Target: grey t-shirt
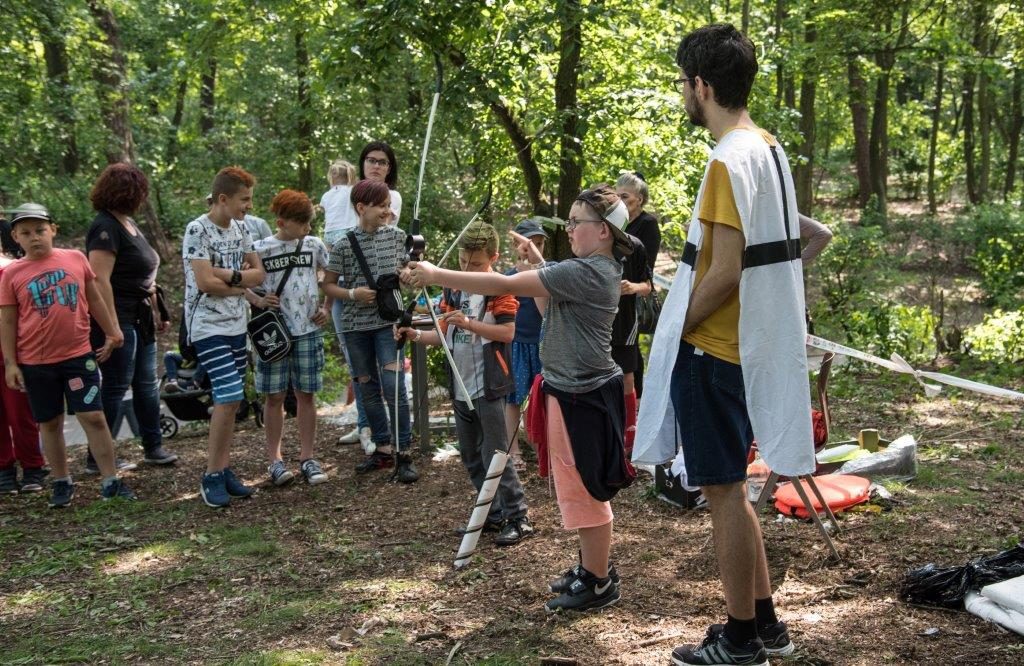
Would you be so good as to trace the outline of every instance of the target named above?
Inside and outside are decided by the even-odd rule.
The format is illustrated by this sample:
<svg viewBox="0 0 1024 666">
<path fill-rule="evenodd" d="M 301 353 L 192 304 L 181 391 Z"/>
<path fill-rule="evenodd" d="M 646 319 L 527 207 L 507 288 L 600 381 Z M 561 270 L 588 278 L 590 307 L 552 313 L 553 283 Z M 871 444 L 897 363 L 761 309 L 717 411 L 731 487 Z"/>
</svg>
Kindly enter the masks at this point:
<svg viewBox="0 0 1024 666">
<path fill-rule="evenodd" d="M 371 234 L 356 226 L 353 231 L 375 280 L 385 274 L 398 272 L 405 254 L 405 232 L 393 226 L 381 227 Z M 339 274 L 338 284 L 345 289 L 368 286 L 348 239 L 347 235 L 342 235 L 335 243 L 330 253 L 327 270 Z M 379 329 L 395 323 L 380 318 L 375 301 L 364 303 L 345 300 L 341 323 L 343 332 Z"/>
<path fill-rule="evenodd" d="M 612 258 L 601 255 L 566 260 L 538 270 L 538 276 L 550 295 L 545 318 L 544 335 L 540 349 L 544 380 L 554 388 L 569 393 L 583 393 L 595 390 L 614 377 L 621 374 L 621 370 L 611 357 L 611 334 L 620 296 L 621 265 Z"/>
<path fill-rule="evenodd" d="M 193 342 L 217 335 L 240 335 L 246 332 L 249 310 L 243 295 L 221 296 L 209 295 L 199 290 L 192 265 L 192 260 L 208 260 L 214 268 L 241 270 L 245 255 L 253 251 L 251 236 L 242 223 L 232 219 L 226 228 L 220 227 L 204 214 L 187 225 L 182 243 L 185 278 L 185 313 L 189 338 Z"/>
</svg>

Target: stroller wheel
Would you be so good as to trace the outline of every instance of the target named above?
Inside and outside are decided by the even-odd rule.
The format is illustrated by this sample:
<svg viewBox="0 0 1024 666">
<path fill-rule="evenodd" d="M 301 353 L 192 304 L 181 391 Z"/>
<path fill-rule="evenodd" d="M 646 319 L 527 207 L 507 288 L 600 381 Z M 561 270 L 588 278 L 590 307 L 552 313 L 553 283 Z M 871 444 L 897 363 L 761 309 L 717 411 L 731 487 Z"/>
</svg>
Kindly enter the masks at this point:
<svg viewBox="0 0 1024 666">
<path fill-rule="evenodd" d="M 162 415 L 160 419 L 160 424 L 162 436 L 169 439 L 175 437 L 178 432 L 179 428 L 177 421 L 169 416 Z"/>
</svg>

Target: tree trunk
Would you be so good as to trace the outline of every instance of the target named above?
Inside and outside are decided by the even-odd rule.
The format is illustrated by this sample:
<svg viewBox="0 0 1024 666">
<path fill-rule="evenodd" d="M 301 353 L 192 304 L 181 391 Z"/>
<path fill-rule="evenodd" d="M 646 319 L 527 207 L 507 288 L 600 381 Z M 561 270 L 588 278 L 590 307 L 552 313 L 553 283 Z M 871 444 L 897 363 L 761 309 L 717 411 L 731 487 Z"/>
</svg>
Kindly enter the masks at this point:
<svg viewBox="0 0 1024 666">
<path fill-rule="evenodd" d="M 815 130 L 815 105 L 817 74 L 817 68 L 805 61 L 800 91 L 800 128 L 802 139 L 800 150 L 801 162 L 796 166 L 795 183 L 798 211 L 811 216 L 813 205 Z M 813 2 L 805 19 L 805 46 L 813 45 L 816 41 L 816 27 L 812 14 Z"/>
<path fill-rule="evenodd" d="M 582 42 L 582 13 L 579 0 L 562 0 L 557 7 L 561 31 L 560 38 L 560 56 L 555 85 L 555 105 L 560 124 L 559 180 L 557 192 L 557 215 L 563 219 L 567 219 L 572 205 L 581 190 L 583 137 L 581 132 L 577 96 L 579 66 Z M 557 260 L 571 257 L 567 236 L 560 229 L 553 240 L 552 254 Z"/>
<path fill-rule="evenodd" d="M 312 187 L 312 153 L 313 117 L 309 87 L 309 56 L 304 29 L 300 28 L 295 32 L 296 74 L 298 85 L 297 98 L 298 96 L 299 117 L 297 125 L 297 142 L 299 163 L 298 168 L 298 190 L 308 193 Z"/>
<path fill-rule="evenodd" d="M 784 91 L 786 87 L 785 66 L 785 57 L 784 49 L 779 49 L 779 54 L 776 63 L 776 94 L 775 105 L 776 109 L 781 108 L 784 98 Z M 782 28 L 786 14 L 785 7 L 785 0 L 776 0 L 774 10 L 774 32 L 776 41 L 781 43 L 782 37 Z"/>
<path fill-rule="evenodd" d="M 166 149 L 166 162 L 170 168 L 175 164 L 179 147 L 178 134 L 183 118 L 185 97 L 186 97 L 188 82 L 188 70 L 184 68 L 180 75 L 180 79 L 177 88 L 175 99 L 175 104 L 173 113 L 168 130 Z"/>
<path fill-rule="evenodd" d="M 1024 129 L 1024 110 L 1022 110 L 1022 80 L 1024 76 L 1021 69 L 1017 68 L 1014 72 L 1011 93 L 1011 104 L 1009 124 L 1010 130 L 1008 137 L 1008 159 L 1003 188 L 1004 201 L 1008 201 L 1010 196 L 1014 189 L 1021 134 Z"/>
<path fill-rule="evenodd" d="M 101 0 L 88 0 L 89 9 L 103 35 L 106 51 L 95 63 L 93 70 L 98 86 L 100 108 L 108 129 L 109 135 L 105 152 L 108 163 L 124 162 L 135 163 L 136 159 L 130 119 L 130 105 L 126 83 L 127 79 L 124 50 L 116 20 L 109 8 L 101 4 Z M 151 201 L 147 199 L 140 210 L 144 223 L 140 226 L 146 233 L 153 247 L 164 260 L 172 256 L 170 245 Z"/>
<path fill-rule="evenodd" d="M 974 99 L 974 93 L 976 78 L 976 74 L 970 65 L 965 65 L 963 77 L 962 100 L 962 118 L 963 146 L 967 195 L 970 202 L 976 204 L 980 202 L 980 197 L 978 191 L 975 155 Z"/>
<path fill-rule="evenodd" d="M 871 191 L 870 168 L 869 135 L 869 119 L 867 103 L 867 83 L 862 74 L 860 65 L 855 56 L 851 55 L 848 59 L 848 76 L 849 104 L 853 129 L 854 147 L 854 163 L 858 186 L 857 196 L 858 206 L 863 209 L 867 205 Z"/>
<path fill-rule="evenodd" d="M 59 174 L 71 177 L 77 173 L 79 166 L 79 158 L 76 137 L 76 128 L 69 77 L 69 68 L 64 37 L 55 5 L 42 3 L 39 10 L 43 16 L 39 26 L 43 44 L 48 83 L 48 96 L 56 123 L 57 139 L 63 147 L 63 154 L 58 166 Z"/>
<path fill-rule="evenodd" d="M 215 98 L 217 61 L 215 56 L 211 55 L 207 57 L 207 67 L 201 76 L 200 99 L 200 111 L 199 126 L 201 135 L 205 136 L 214 128 Z"/>
<path fill-rule="evenodd" d="M 937 199 L 935 177 L 935 172 L 938 136 L 940 124 L 945 72 L 945 56 L 940 55 L 937 69 L 933 107 L 931 111 L 931 126 L 927 172 L 927 187 L 928 209 L 930 215 L 935 215 L 937 211 Z"/>
<path fill-rule="evenodd" d="M 992 141 L 991 141 L 993 113 L 992 104 L 992 92 L 990 86 L 990 81 L 986 66 L 982 63 L 978 78 L 978 92 L 977 96 L 980 139 L 980 161 L 978 173 L 978 197 L 980 201 L 986 201 L 989 197 L 989 186 L 991 167 Z M 981 55 L 990 56 L 989 49 L 991 38 L 986 28 L 983 39 Z"/>
<path fill-rule="evenodd" d="M 748 35 L 750 27 L 750 18 L 751 0 L 743 0 L 742 9 L 741 30 L 744 35 Z"/>
<path fill-rule="evenodd" d="M 871 130 L 869 141 L 870 194 L 874 197 L 874 206 L 883 228 L 887 226 L 886 214 L 887 206 L 887 180 L 888 156 L 886 152 L 887 145 L 888 105 L 891 64 L 886 68 L 885 63 L 892 54 L 879 54 L 879 65 L 881 69 L 876 84 L 872 113 Z"/>
</svg>

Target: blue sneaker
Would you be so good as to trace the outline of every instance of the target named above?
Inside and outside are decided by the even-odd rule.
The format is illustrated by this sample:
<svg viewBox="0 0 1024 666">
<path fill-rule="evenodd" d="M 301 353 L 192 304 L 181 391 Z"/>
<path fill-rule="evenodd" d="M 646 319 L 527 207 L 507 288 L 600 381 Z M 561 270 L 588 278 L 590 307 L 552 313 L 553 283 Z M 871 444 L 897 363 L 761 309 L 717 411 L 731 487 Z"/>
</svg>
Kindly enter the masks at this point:
<svg viewBox="0 0 1024 666">
<path fill-rule="evenodd" d="M 101 487 L 101 494 L 104 501 L 116 498 L 121 498 L 125 500 L 137 500 L 137 497 L 121 479 L 117 478 L 106 484 Z"/>
<path fill-rule="evenodd" d="M 253 489 L 244 485 L 233 472 L 230 468 L 224 468 L 223 473 L 225 483 L 226 491 L 229 496 L 233 498 L 248 498 L 254 493 Z"/>
<path fill-rule="evenodd" d="M 64 508 L 70 504 L 74 495 L 74 483 L 62 480 L 54 480 L 51 485 L 51 499 L 49 505 L 52 508 Z"/>
<path fill-rule="evenodd" d="M 214 508 L 220 508 L 229 506 L 230 502 L 230 497 L 227 492 L 225 485 L 225 476 L 224 472 L 216 472 L 214 473 L 208 473 L 203 476 L 200 489 L 200 495 L 205 504 Z"/>
</svg>

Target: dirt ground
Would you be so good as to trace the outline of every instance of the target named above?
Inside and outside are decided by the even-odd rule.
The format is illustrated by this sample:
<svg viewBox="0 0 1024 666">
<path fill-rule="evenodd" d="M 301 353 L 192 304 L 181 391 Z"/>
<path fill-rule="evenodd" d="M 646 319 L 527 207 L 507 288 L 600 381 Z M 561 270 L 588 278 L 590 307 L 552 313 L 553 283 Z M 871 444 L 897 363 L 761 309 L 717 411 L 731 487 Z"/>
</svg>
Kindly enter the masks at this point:
<svg viewBox="0 0 1024 666">
<path fill-rule="evenodd" d="M 168 443 L 183 458 L 171 469 L 142 468 L 125 476 L 143 500 L 133 504 L 97 502 L 98 483 L 82 474 L 80 450 L 73 458 L 78 491 L 71 510 L 48 511 L 44 495 L 0 498 L 0 663 L 475 664 L 666 664 L 673 644 L 700 641 L 706 626 L 725 617 L 706 512 L 679 510 L 655 498 L 646 476 L 615 498 L 616 530 L 613 557 L 622 578 L 622 599 L 617 606 L 593 614 L 548 616 L 546 582 L 576 560 L 576 538 L 560 529 L 555 497 L 532 465 L 524 479 L 536 536 L 514 547 L 500 550 L 484 535 L 483 546 L 469 567 L 456 572 L 451 564 L 459 539 L 452 531 L 466 520 L 474 496 L 459 459 L 417 458 L 422 481 L 408 487 L 389 482 L 387 471 L 357 477 L 358 446 L 334 447 L 340 428 L 325 426 L 319 432 L 319 451 L 331 479 L 323 486 L 268 487 L 261 434 L 250 421 L 238 431 L 233 466 L 245 480 L 260 487 L 255 497 L 215 512 L 196 499 L 204 461 L 205 429 L 183 433 Z M 780 663 L 809 664 L 945 663 L 994 664 L 1024 663 L 1024 639 L 962 612 L 910 607 L 897 594 L 906 570 L 929 562 L 950 565 L 1013 546 L 1024 521 L 1022 454 L 1024 427 L 1019 409 L 966 395 L 925 400 L 912 381 L 869 372 L 839 371 L 833 389 L 834 439 L 863 427 L 879 427 L 884 437 L 911 432 L 920 440 L 920 474 L 914 482 L 887 484 L 896 498 L 892 510 L 871 509 L 844 515 L 836 542 L 843 560 L 834 562 L 811 524 L 762 518 L 779 612 L 789 625 L 798 652 Z M 289 464 L 297 468 L 297 448 L 291 445 Z M 139 455 L 125 442 L 122 455 Z M 285 437 L 295 436 L 291 420 Z"/>
</svg>

